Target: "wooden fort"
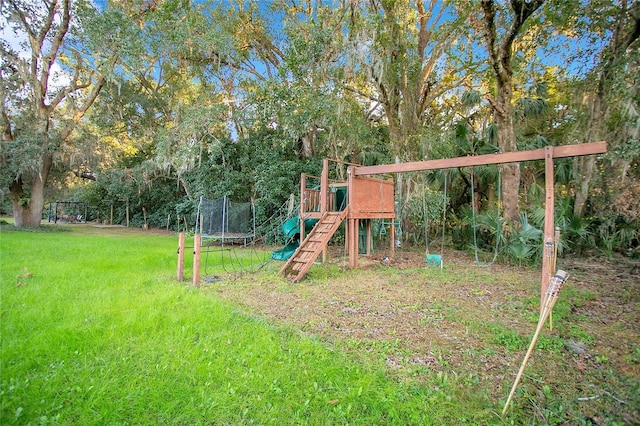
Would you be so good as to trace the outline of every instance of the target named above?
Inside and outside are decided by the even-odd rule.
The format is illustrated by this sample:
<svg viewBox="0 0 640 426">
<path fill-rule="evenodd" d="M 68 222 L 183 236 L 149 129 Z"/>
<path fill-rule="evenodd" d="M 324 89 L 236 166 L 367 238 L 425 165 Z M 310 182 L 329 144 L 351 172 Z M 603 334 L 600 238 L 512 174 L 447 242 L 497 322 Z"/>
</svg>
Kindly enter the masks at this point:
<svg viewBox="0 0 640 426">
<path fill-rule="evenodd" d="M 300 218 L 301 242 L 296 252 L 292 255 L 279 272 L 294 282 L 301 280 L 318 257 L 323 252 L 323 261 L 326 260 L 326 246 L 343 221 L 346 221 L 346 231 L 345 242 L 351 268 L 357 267 L 359 248 L 359 229 L 361 220 L 366 220 L 366 250 L 368 255 L 371 244 L 371 219 L 387 219 L 390 227 L 391 245 L 393 250 L 395 228 L 393 224 L 395 217 L 393 180 L 356 176 L 354 172 L 356 165 L 325 159 L 323 163 L 323 170 L 320 177 L 309 176 L 303 173 L 301 177 L 300 190 L 301 197 L 299 217 Z M 337 180 L 329 178 L 330 163 L 347 166 L 347 179 Z M 317 221 L 308 235 L 304 235 L 305 223 L 310 220 Z"/>
</svg>

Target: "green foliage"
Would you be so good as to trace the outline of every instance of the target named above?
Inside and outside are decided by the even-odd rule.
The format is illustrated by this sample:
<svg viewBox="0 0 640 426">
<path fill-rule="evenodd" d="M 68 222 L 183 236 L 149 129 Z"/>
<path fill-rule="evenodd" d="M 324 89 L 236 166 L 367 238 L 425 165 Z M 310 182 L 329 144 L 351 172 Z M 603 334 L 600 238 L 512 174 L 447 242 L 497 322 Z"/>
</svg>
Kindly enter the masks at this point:
<svg viewBox="0 0 640 426">
<path fill-rule="evenodd" d="M 563 240 L 569 242 L 569 249 L 575 252 L 580 253 L 595 246 L 595 240 L 593 232 L 591 228 L 591 221 L 589 218 L 579 217 L 573 214 L 568 218 L 562 216 L 559 218 L 561 233 Z"/>
<path fill-rule="evenodd" d="M 406 209 L 406 215 L 412 227 L 411 234 L 414 244 L 426 244 L 425 238 L 432 241 L 440 236 L 444 219 L 443 215 L 448 201 L 442 192 L 433 190 L 426 186 L 421 186 L 415 194 L 410 197 Z"/>
<path fill-rule="evenodd" d="M 511 259 L 521 266 L 528 263 L 537 263 L 541 257 L 542 251 L 542 247 L 543 231 L 530 224 L 526 214 L 521 214 L 519 227 L 511 230 L 507 244 L 507 253 Z"/>
<path fill-rule="evenodd" d="M 151 227 L 164 228 L 170 216 L 170 229 L 183 229 L 185 217 L 189 228 L 195 224 L 195 212 L 200 195 L 213 200 L 228 195 L 232 200 L 243 201 L 254 200 L 256 209 L 256 223 L 260 224 L 268 219 L 291 195 L 299 193 L 299 176 L 302 171 L 319 175 L 321 163 L 314 159 L 301 159 L 281 146 L 276 133 L 267 133 L 235 142 L 230 140 L 216 140 L 217 148 L 202 152 L 201 166 L 184 172 L 178 177 L 170 173 L 158 173 L 158 169 L 148 162 L 133 159 L 126 161 L 133 167 L 126 169 L 112 169 L 99 174 L 97 181 L 89 184 L 76 194 L 76 199 L 89 203 L 102 219 L 110 218 L 112 207 L 115 223 L 124 224 L 128 205 L 131 226 L 143 226 L 145 208 L 147 225 Z M 180 223 L 176 222 L 176 215 L 180 216 Z M 278 228 L 282 224 L 270 224 Z M 170 165 L 170 170 L 176 169 Z"/>
<path fill-rule="evenodd" d="M 464 206 L 455 211 L 456 210 L 449 212 L 447 220 L 449 221 L 451 228 L 452 242 L 455 248 L 459 250 L 467 249 L 473 240 L 472 212 L 469 206 Z"/>
<path fill-rule="evenodd" d="M 536 343 L 536 348 L 550 352 L 561 354 L 565 347 L 564 339 L 560 337 L 556 336 L 552 336 L 540 335 Z"/>
<path fill-rule="evenodd" d="M 531 342 L 531 337 L 522 336 L 515 331 L 510 329 L 506 329 L 498 326 L 492 326 L 493 337 L 492 338 L 492 342 L 502 346 L 507 350 L 512 352 L 526 350 L 529 346 Z M 543 350 L 555 353 L 560 353 L 563 351 L 565 346 L 564 341 L 561 337 L 553 336 L 540 335 L 536 343 L 536 349 Z"/>
<path fill-rule="evenodd" d="M 505 237 L 504 233 L 505 222 L 500 211 L 497 209 L 491 209 L 476 214 L 475 222 L 476 224 L 476 235 L 477 245 L 480 250 L 493 251 L 496 245 L 499 247 L 505 244 Z"/>
<path fill-rule="evenodd" d="M 509 351 L 513 351 L 522 350 L 527 348 L 527 341 L 525 337 L 521 336 L 515 331 L 506 329 L 496 328 L 494 331 L 495 334 L 492 340 L 494 344 L 495 343 L 503 346 Z"/>
</svg>

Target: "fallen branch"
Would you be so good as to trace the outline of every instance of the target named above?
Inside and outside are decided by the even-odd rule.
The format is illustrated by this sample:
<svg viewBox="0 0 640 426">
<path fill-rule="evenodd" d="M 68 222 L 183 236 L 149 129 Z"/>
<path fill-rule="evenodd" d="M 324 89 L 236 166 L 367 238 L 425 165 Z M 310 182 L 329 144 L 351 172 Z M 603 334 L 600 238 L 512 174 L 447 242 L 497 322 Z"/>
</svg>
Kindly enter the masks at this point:
<svg viewBox="0 0 640 426">
<path fill-rule="evenodd" d="M 626 401 L 622 400 L 619 399 L 609 392 L 605 391 L 606 390 L 596 388 L 595 385 L 591 384 L 588 386 L 599 391 L 605 394 L 613 399 L 619 403 L 622 404 L 626 405 L 627 403 Z"/>
<path fill-rule="evenodd" d="M 596 396 L 585 397 L 581 397 L 577 398 L 577 401 L 587 401 L 594 400 L 600 398 L 600 395 L 594 395 Z"/>
</svg>

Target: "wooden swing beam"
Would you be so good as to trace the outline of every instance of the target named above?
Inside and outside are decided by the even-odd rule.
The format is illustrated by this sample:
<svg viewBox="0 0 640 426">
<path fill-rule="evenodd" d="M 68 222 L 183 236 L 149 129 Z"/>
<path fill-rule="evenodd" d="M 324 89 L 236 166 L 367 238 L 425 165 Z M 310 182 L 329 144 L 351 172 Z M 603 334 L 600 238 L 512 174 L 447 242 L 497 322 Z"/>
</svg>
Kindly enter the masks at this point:
<svg viewBox="0 0 640 426">
<path fill-rule="evenodd" d="M 496 164 L 510 163 L 545 159 L 549 150 L 552 152 L 552 158 L 562 158 L 607 153 L 606 142 L 595 142 L 582 144 L 559 146 L 554 147 L 550 146 L 543 148 L 532 150 L 501 153 L 441 159 L 373 166 L 355 166 L 355 176 L 365 175 L 395 173 L 414 171 L 421 171 L 452 168 Z"/>
<path fill-rule="evenodd" d="M 545 160 L 545 216 L 543 244 L 554 241 L 554 210 L 555 206 L 554 189 L 554 158 L 562 158 L 582 156 L 607 153 L 606 141 L 599 142 L 560 146 L 548 146 L 540 149 L 502 153 L 441 159 L 373 166 L 357 166 L 352 168 L 355 176 L 406 172 L 478 166 L 482 165 L 512 163 L 526 161 Z M 543 304 L 553 266 L 543 252 L 541 282 L 541 310 Z"/>
</svg>

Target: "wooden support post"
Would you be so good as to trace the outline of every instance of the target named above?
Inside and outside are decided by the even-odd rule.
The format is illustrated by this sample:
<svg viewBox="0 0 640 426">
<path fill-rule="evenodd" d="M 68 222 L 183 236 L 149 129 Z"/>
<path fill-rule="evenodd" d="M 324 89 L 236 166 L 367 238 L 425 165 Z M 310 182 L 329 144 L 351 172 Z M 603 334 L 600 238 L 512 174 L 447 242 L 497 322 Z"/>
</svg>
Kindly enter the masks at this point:
<svg viewBox="0 0 640 426">
<path fill-rule="evenodd" d="M 555 206 L 554 187 L 554 167 L 553 152 L 554 148 L 548 145 L 545 149 L 545 210 L 544 233 L 543 243 L 545 246 L 550 242 L 552 248 L 554 244 L 554 210 Z M 549 281 L 552 271 L 551 258 L 546 253 L 547 248 L 543 246 L 542 268 L 541 279 L 540 310 L 542 311 Z"/>
<path fill-rule="evenodd" d="M 349 267 L 352 267 L 353 262 L 352 261 L 352 248 L 351 250 L 352 242 L 351 231 L 352 225 L 352 220 L 348 218 L 347 218 L 345 222 L 345 235 L 346 233 L 345 239 L 345 243 L 346 249 L 349 259 Z"/>
<path fill-rule="evenodd" d="M 391 256 L 392 258 L 395 254 L 395 224 L 392 222 L 390 226 L 390 250 Z"/>
<path fill-rule="evenodd" d="M 200 280 L 200 262 L 201 240 L 201 234 L 194 234 L 194 249 L 193 272 L 193 285 L 199 288 Z"/>
<path fill-rule="evenodd" d="M 358 264 L 359 250 L 359 219 L 354 219 L 354 226 L 353 235 L 354 245 L 353 249 L 354 257 L 354 264 L 353 268 L 357 268 Z"/>
<path fill-rule="evenodd" d="M 302 172 L 300 183 L 300 201 L 298 219 L 299 217 L 299 228 L 300 232 L 299 236 L 299 240 L 303 241 L 305 237 L 305 219 L 306 207 L 307 199 L 308 195 L 306 191 L 306 174 Z"/>
<path fill-rule="evenodd" d="M 323 168 L 321 176 L 321 183 L 320 206 L 320 213 L 323 214 L 327 211 L 328 207 L 328 201 L 329 181 L 328 177 L 329 173 L 329 161 L 326 157 L 323 161 Z"/>
<path fill-rule="evenodd" d="M 357 268 L 358 258 L 358 219 L 347 219 L 347 226 L 348 242 L 349 246 L 348 249 L 349 255 L 349 265 L 351 269 Z"/>
<path fill-rule="evenodd" d="M 184 278 L 184 263 L 185 241 L 185 232 L 180 232 L 179 235 L 178 259 L 177 270 L 177 280 L 181 282 Z"/>
<path fill-rule="evenodd" d="M 371 219 L 368 219 L 366 225 L 366 246 L 367 244 L 366 252 L 367 256 L 371 256 Z"/>
<path fill-rule="evenodd" d="M 344 254 L 348 255 L 350 259 L 351 254 L 350 249 L 350 221 L 348 218 L 344 220 L 345 226 L 345 231 Z M 351 260 L 349 263 L 351 264 Z"/>
</svg>

